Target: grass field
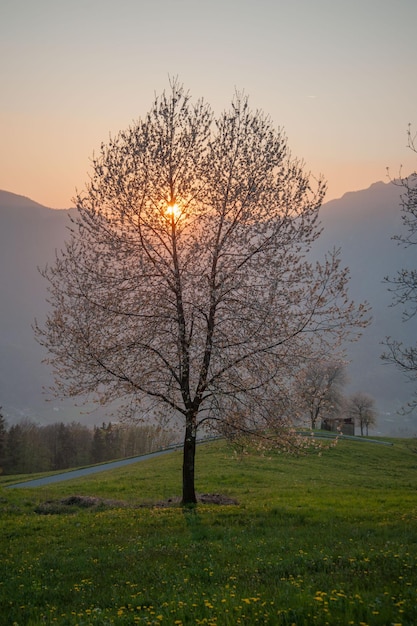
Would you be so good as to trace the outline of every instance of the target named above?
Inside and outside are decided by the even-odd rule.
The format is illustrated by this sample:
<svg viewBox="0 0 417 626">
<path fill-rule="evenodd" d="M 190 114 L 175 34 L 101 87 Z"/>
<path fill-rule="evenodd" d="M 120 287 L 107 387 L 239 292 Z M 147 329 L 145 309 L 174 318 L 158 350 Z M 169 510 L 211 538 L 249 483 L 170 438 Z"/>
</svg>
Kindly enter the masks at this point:
<svg viewBox="0 0 417 626">
<path fill-rule="evenodd" d="M 182 456 L 179 452 L 86 478 L 35 489 L 5 489 L 6 477 L 0 480 L 0 624 L 10 626 L 144 624 L 181 625 L 190 624 L 227 625 L 246 624 L 309 625 L 417 625 L 417 440 L 394 440 L 391 446 L 344 440 L 325 452 L 295 458 L 281 454 L 237 456 L 223 441 L 199 446 L 197 453 L 197 488 L 200 493 L 220 493 L 238 499 L 238 505 L 199 505 L 196 509 L 139 507 L 180 494 Z M 64 497 L 77 494 L 116 501 L 89 508 L 58 504 Z"/>
</svg>

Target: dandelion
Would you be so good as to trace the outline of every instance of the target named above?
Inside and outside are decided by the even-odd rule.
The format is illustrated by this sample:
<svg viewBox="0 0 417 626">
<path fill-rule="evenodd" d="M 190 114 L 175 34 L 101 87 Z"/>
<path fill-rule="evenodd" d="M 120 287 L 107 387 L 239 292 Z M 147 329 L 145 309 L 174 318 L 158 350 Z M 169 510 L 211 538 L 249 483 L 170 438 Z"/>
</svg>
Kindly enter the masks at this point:
<svg viewBox="0 0 417 626">
<path fill-rule="evenodd" d="M 318 601 L 319 602 L 323 602 L 324 600 L 324 596 L 328 595 L 327 594 L 326 592 L 321 591 L 317 591 L 315 595 L 314 600 Z"/>
</svg>

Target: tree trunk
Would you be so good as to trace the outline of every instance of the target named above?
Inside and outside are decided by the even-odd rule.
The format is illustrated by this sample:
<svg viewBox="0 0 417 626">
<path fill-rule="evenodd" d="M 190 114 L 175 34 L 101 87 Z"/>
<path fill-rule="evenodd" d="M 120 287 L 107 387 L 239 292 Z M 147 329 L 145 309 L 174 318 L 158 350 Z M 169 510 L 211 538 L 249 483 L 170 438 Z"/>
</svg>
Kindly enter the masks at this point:
<svg viewBox="0 0 417 626">
<path fill-rule="evenodd" d="M 195 461 L 196 439 L 195 417 L 194 414 L 191 418 L 187 417 L 187 420 L 183 452 L 183 486 L 182 503 L 183 505 L 194 504 L 197 502 L 195 491 Z"/>
</svg>

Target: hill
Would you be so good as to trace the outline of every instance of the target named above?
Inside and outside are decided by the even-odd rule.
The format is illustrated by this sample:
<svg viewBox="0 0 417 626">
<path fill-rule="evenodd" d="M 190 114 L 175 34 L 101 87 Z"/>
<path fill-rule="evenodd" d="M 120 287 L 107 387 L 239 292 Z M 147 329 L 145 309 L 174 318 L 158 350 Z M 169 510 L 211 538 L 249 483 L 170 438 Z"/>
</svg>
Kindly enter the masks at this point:
<svg viewBox="0 0 417 626">
<path fill-rule="evenodd" d="M 399 206 L 400 190 L 395 185 L 378 182 L 366 190 L 345 194 L 342 198 L 323 205 L 321 215 L 324 231 L 313 253 L 319 257 L 334 246 L 342 248 L 342 260 L 351 270 L 351 296 L 357 300 L 368 300 L 373 308 L 373 324 L 365 331 L 361 341 L 349 347 L 350 367 L 350 390 L 361 390 L 376 397 L 380 417 L 377 429 L 384 433 L 417 434 L 417 417 L 400 418 L 394 413 L 409 398 L 409 387 L 399 373 L 380 362 L 381 342 L 387 334 L 409 341 L 415 336 L 417 320 L 403 325 L 400 310 L 390 307 L 391 298 L 383 281 L 385 275 L 394 273 L 408 262 L 410 251 L 405 251 L 391 240 L 392 235 L 402 230 Z M 70 403 L 46 402 L 41 389 L 50 383 L 49 373 L 41 361 L 44 355 L 34 339 L 31 326 L 35 317 L 42 320 L 47 308 L 45 283 L 37 269 L 54 260 L 55 251 L 63 246 L 68 222 L 68 211 L 50 209 L 22 196 L 0 190 L 0 282 L 2 296 L 0 302 L 0 404 L 10 423 L 25 415 L 43 423 L 80 418 L 80 410 Z M 98 412 L 88 418 L 93 422 L 100 422 L 106 414 Z"/>
<path fill-rule="evenodd" d="M 174 505 L 181 486 L 181 455 L 178 451 L 102 474 L 33 489 L 1 489 L 6 477 L 0 480 L 0 624 L 49 624 L 74 625 L 188 624 L 304 626 L 332 624 L 416 625 L 417 560 L 415 492 L 415 441 L 395 440 L 392 446 L 342 440 L 336 446 L 319 454 L 292 455 L 276 453 L 239 455 L 222 441 L 199 446 L 197 454 L 197 485 L 200 493 L 228 496 L 229 505 L 204 504 L 192 509 Z"/>
</svg>

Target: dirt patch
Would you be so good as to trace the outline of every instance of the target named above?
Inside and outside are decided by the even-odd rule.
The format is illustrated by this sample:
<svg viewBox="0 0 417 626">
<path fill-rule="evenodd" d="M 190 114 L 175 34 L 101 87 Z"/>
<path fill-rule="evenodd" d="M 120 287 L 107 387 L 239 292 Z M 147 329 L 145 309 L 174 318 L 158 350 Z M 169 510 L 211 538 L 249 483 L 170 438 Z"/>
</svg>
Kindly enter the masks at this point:
<svg viewBox="0 0 417 626">
<path fill-rule="evenodd" d="M 237 500 L 233 498 L 220 494 L 202 494 L 197 496 L 198 501 L 202 503 L 208 504 L 229 505 L 237 505 L 239 504 Z"/>
<path fill-rule="evenodd" d="M 128 506 L 124 502 L 113 500 L 107 500 L 92 496 L 72 495 L 59 500 L 50 500 L 40 504 L 35 508 L 35 512 L 39 514 L 56 514 L 76 512 L 77 510 L 89 508 L 90 509 L 118 508 Z"/>
<path fill-rule="evenodd" d="M 72 495 L 58 500 L 50 500 L 39 504 L 35 509 L 35 513 L 46 515 L 72 513 L 85 509 L 102 510 L 110 508 L 132 507 L 133 508 L 156 508 L 177 507 L 181 506 L 181 497 L 172 497 L 165 500 L 137 505 L 132 505 L 125 502 L 114 500 L 104 499 L 92 496 L 76 495 Z M 197 502 L 203 504 L 228 505 L 239 505 L 236 499 L 220 494 L 214 493 L 212 494 L 197 494 Z"/>
<path fill-rule="evenodd" d="M 237 500 L 228 496 L 221 494 L 214 493 L 212 494 L 197 494 L 197 503 L 205 504 L 228 505 L 237 505 L 239 504 Z M 158 508 L 170 507 L 175 506 L 180 506 L 181 502 L 181 497 L 173 497 L 162 501 L 159 501 L 149 506 L 154 506 Z"/>
</svg>

